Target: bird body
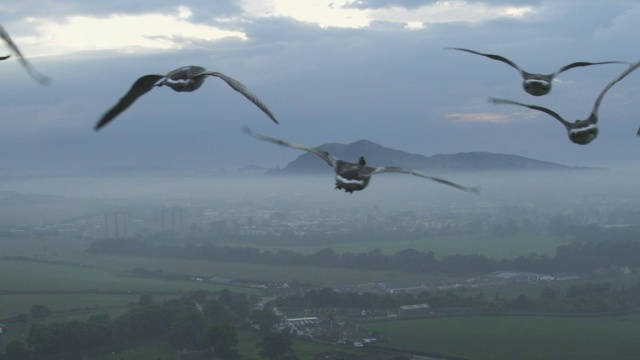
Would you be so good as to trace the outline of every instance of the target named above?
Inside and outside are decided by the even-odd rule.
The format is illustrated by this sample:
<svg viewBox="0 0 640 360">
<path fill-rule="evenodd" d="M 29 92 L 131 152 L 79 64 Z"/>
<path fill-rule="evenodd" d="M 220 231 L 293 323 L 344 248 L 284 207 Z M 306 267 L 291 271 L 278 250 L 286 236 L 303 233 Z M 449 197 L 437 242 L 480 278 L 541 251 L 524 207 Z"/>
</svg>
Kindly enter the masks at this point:
<svg viewBox="0 0 640 360">
<path fill-rule="evenodd" d="M 555 118 L 564 125 L 567 131 L 569 139 L 574 143 L 582 145 L 588 144 L 596 138 L 598 134 L 598 113 L 599 107 L 603 98 L 610 88 L 640 66 L 640 61 L 631 65 L 617 77 L 608 83 L 603 89 L 596 100 L 591 113 L 587 119 L 570 122 L 561 117 L 559 114 L 547 108 L 537 105 L 525 104 L 510 100 L 493 98 L 489 100 L 495 104 L 509 104 L 521 106 L 544 112 Z M 636 135 L 640 136 L 640 129 Z"/>
<path fill-rule="evenodd" d="M 498 55 L 482 53 L 473 50 L 462 48 L 445 48 L 448 49 L 463 51 L 487 57 L 491 59 L 503 62 L 518 70 L 523 79 L 522 86 L 526 92 L 534 96 L 542 96 L 548 94 L 551 90 L 552 86 L 552 82 L 557 75 L 567 70 L 577 67 L 581 67 L 593 65 L 616 63 L 624 63 L 619 61 L 591 62 L 575 62 L 565 66 L 553 73 L 549 74 L 542 74 L 532 73 L 525 71 L 512 61 L 502 56 Z"/>
<path fill-rule="evenodd" d="M 155 74 L 143 76 L 136 81 L 124 97 L 122 97 L 118 103 L 105 113 L 95 126 L 95 130 L 98 130 L 106 125 L 132 104 L 140 97 L 156 87 L 166 86 L 177 92 L 191 92 L 196 90 L 201 87 L 207 76 L 212 76 L 220 78 L 224 81 L 232 88 L 243 95 L 267 115 L 274 123 L 278 124 L 278 122 L 266 105 L 248 88 L 243 84 L 235 79 L 218 72 L 209 71 L 203 67 L 197 66 L 185 66 L 174 70 L 164 75 Z"/>
<path fill-rule="evenodd" d="M 336 189 L 341 189 L 349 193 L 353 193 L 353 191 L 360 191 L 367 187 L 374 169 L 370 167 L 366 166 L 366 162 L 364 157 L 360 157 L 359 162 L 355 164 L 345 161 L 337 159 L 334 166 L 335 173 Z"/>
<path fill-rule="evenodd" d="M 409 174 L 428 179 L 457 188 L 464 191 L 475 193 L 479 193 L 479 187 L 466 187 L 447 180 L 431 176 L 409 169 L 392 166 L 372 167 L 367 165 L 364 156 L 360 156 L 358 163 L 353 163 L 339 159 L 327 152 L 318 148 L 314 147 L 296 144 L 272 137 L 254 133 L 251 129 L 246 126 L 243 129 L 245 133 L 257 139 L 273 143 L 284 146 L 311 152 L 323 159 L 326 163 L 334 169 L 335 175 L 335 189 L 342 190 L 348 193 L 365 189 L 369 183 L 372 175 L 379 173 L 392 172 Z"/>
<path fill-rule="evenodd" d="M 159 82 L 157 86 L 161 86 L 165 85 L 178 92 L 191 92 L 196 90 L 201 87 L 205 80 L 206 76 L 211 74 L 204 68 L 199 66 L 187 66 L 176 69 L 170 72 Z"/>
</svg>

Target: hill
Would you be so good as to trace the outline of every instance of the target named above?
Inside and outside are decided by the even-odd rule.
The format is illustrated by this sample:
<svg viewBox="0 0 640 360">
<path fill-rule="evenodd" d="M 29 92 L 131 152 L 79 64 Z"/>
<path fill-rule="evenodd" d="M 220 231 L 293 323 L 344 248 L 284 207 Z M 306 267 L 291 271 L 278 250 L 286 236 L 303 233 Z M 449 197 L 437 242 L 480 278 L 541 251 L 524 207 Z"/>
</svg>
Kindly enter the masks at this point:
<svg viewBox="0 0 640 360">
<path fill-rule="evenodd" d="M 342 144 L 332 143 L 319 146 L 320 149 L 327 151 L 339 158 L 348 161 L 356 162 L 360 156 L 365 156 L 367 163 L 372 166 L 385 166 L 389 165 L 405 167 L 417 170 L 442 171 L 448 172 L 453 171 L 485 171 L 550 170 L 556 171 L 569 170 L 595 170 L 595 168 L 569 166 L 556 163 L 538 160 L 516 155 L 500 154 L 485 152 L 470 152 L 451 154 L 438 154 L 431 156 L 413 154 L 398 150 L 388 148 L 367 140 L 361 140 L 348 144 Z M 325 172 L 331 172 L 331 170 L 323 160 L 311 153 L 304 153 L 281 169 L 270 169 L 265 173 L 269 175 L 292 175 L 297 174 L 301 175 Z"/>
</svg>

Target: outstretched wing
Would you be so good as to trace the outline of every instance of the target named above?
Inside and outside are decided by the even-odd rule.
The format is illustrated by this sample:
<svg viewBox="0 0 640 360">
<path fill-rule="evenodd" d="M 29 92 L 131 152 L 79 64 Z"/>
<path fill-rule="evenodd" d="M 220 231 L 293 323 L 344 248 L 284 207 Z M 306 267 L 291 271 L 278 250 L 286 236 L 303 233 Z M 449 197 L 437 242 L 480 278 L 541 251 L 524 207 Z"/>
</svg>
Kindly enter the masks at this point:
<svg viewBox="0 0 640 360">
<path fill-rule="evenodd" d="M 640 61 L 631 65 L 623 72 L 616 78 L 607 84 L 601 92 L 595 102 L 594 107 L 592 111 L 592 115 L 596 115 L 598 111 L 601 102 L 604 96 L 609 89 L 614 85 L 621 80 L 640 66 Z"/>
<path fill-rule="evenodd" d="M 451 49 L 463 51 L 487 57 L 496 60 L 501 61 L 511 66 L 516 69 L 521 73 L 525 72 L 516 64 L 510 60 L 504 57 L 499 55 L 489 54 L 482 53 L 468 49 L 462 48 L 444 48 L 447 49 Z"/>
<path fill-rule="evenodd" d="M 4 40 L 14 53 L 18 56 L 18 60 L 34 80 L 43 85 L 48 84 L 51 79 L 41 74 L 37 71 L 33 67 L 24 57 L 18 48 L 4 28 L 0 24 L 0 37 Z M 4 60 L 10 56 L 5 57 L 0 59 L 0 60 Z"/>
<path fill-rule="evenodd" d="M 540 106 L 520 103 L 515 101 L 504 99 L 492 98 L 488 99 L 494 104 L 509 104 L 527 107 L 531 109 L 541 111 L 546 113 L 560 121 L 566 128 L 572 125 L 555 112 L 547 108 Z"/>
<path fill-rule="evenodd" d="M 8 55 L 0 57 L 0 61 L 8 59 L 11 55 Z"/>
<path fill-rule="evenodd" d="M 138 79 L 132 86 L 126 95 L 120 99 L 118 103 L 105 113 L 95 126 L 94 130 L 98 130 L 104 126 L 126 109 L 140 97 L 151 90 L 158 81 L 164 77 L 163 75 L 147 75 Z"/>
<path fill-rule="evenodd" d="M 393 172 L 409 174 L 428 179 L 447 185 L 454 187 L 461 190 L 474 193 L 480 193 L 480 188 L 476 186 L 472 187 L 466 187 L 450 181 L 437 177 L 427 175 L 413 170 L 400 167 L 388 166 L 386 167 L 375 167 L 371 173 L 371 175 L 378 173 L 384 173 Z"/>
<path fill-rule="evenodd" d="M 279 124 L 275 117 L 268 108 L 265 103 L 262 102 L 255 93 L 254 93 L 247 87 L 236 79 L 232 78 L 221 73 L 217 72 L 206 71 L 201 75 L 209 75 L 217 77 L 221 79 L 227 83 L 231 87 L 235 90 L 243 95 L 250 101 L 264 112 L 274 123 Z"/>
<path fill-rule="evenodd" d="M 321 158 L 334 169 L 337 167 L 338 159 L 329 153 L 320 149 L 313 147 L 291 143 L 280 139 L 276 138 L 255 133 L 247 126 L 243 126 L 243 131 L 247 134 L 257 139 L 269 142 L 283 146 L 289 147 L 310 152 L 314 153 Z"/>
<path fill-rule="evenodd" d="M 605 64 L 619 63 L 623 63 L 625 62 L 615 61 L 607 61 L 605 62 L 575 62 L 565 66 L 560 69 L 553 74 L 551 75 L 554 77 L 560 73 L 573 68 L 577 67 L 581 67 L 594 65 Z"/>
</svg>

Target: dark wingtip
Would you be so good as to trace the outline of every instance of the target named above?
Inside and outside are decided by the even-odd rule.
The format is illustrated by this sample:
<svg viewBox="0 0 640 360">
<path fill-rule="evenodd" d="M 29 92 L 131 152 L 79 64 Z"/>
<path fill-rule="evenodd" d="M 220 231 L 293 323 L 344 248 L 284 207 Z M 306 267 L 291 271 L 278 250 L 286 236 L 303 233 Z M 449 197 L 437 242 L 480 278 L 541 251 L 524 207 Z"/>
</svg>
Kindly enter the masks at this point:
<svg viewBox="0 0 640 360">
<path fill-rule="evenodd" d="M 243 124 L 242 131 L 242 133 L 249 135 L 252 135 L 252 130 L 245 124 Z"/>
<path fill-rule="evenodd" d="M 94 130 L 97 131 L 104 127 L 109 121 L 104 121 L 106 120 L 102 119 L 94 126 Z"/>
<path fill-rule="evenodd" d="M 470 188 L 469 187 L 468 191 L 477 195 L 479 195 L 481 191 L 481 187 L 479 186 L 474 186 Z"/>
</svg>

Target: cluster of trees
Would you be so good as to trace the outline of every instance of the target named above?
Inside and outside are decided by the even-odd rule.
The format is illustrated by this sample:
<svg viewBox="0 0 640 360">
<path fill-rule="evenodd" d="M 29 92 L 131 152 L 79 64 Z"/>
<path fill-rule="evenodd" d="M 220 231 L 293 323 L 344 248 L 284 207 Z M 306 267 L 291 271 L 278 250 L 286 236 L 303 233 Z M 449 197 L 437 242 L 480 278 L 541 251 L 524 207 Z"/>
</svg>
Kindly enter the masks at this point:
<svg viewBox="0 0 640 360">
<path fill-rule="evenodd" d="M 587 282 L 583 284 L 573 285 L 563 292 L 556 286 L 542 287 L 538 297 L 529 297 L 521 295 L 514 299 L 500 297 L 498 293 L 491 299 L 486 299 L 483 293 L 470 296 L 447 292 L 434 293 L 426 291 L 415 294 L 386 294 L 339 292 L 326 288 L 319 290 L 313 290 L 301 295 L 294 295 L 277 299 L 279 308 L 304 309 L 312 308 L 319 309 L 323 308 L 340 309 L 352 308 L 361 309 L 393 309 L 402 305 L 418 304 L 427 303 L 437 312 L 447 308 L 466 309 L 475 313 L 534 312 L 559 313 L 615 313 L 636 310 L 640 308 L 640 282 L 630 287 L 623 286 L 617 287 L 608 282 L 598 283 Z"/>
<path fill-rule="evenodd" d="M 259 349 L 259 354 L 262 358 L 286 360 L 296 360 L 298 359 L 293 350 L 293 342 L 288 327 L 278 331 L 275 326 L 280 320 L 276 314 L 270 309 L 256 309 L 251 313 L 250 318 L 251 322 L 259 327 L 262 337 L 262 341 L 256 344 Z"/>
<path fill-rule="evenodd" d="M 335 315 L 346 309 L 362 309 L 366 310 L 377 309 L 394 309 L 400 306 L 405 305 L 427 303 L 433 307 L 481 308 L 487 304 L 481 297 L 479 302 L 477 297 L 470 297 L 449 292 L 433 293 L 426 291 L 417 294 L 405 293 L 400 294 L 380 293 L 372 293 L 342 292 L 336 291 L 330 288 L 324 288 L 316 290 L 311 290 L 303 294 L 297 294 L 277 299 L 279 309 L 285 309 L 289 308 L 293 309 L 324 308 L 336 309 Z"/>
<path fill-rule="evenodd" d="M 63 358 L 79 358 L 84 355 L 105 352 L 151 341 L 168 341 L 176 350 L 186 348 L 191 349 L 206 348 L 213 345 L 218 356 L 227 359 L 238 359 L 236 346 L 238 342 L 236 325 L 245 323 L 252 309 L 252 302 L 247 295 L 221 290 L 217 297 L 210 297 L 204 292 L 193 292 L 178 299 L 155 303 L 151 295 L 142 295 L 138 303 L 121 316 L 114 318 L 105 313 L 91 316 L 86 321 L 48 322 L 36 323 L 32 325 L 26 343 L 15 341 L 7 345 L 4 355 L 0 355 L 0 359 Z"/>
<path fill-rule="evenodd" d="M 608 282 L 598 283 L 587 282 L 587 283 L 571 286 L 563 293 L 556 287 L 544 287 L 537 298 L 532 298 L 522 295 L 513 300 L 498 299 L 491 304 L 494 309 L 505 309 L 517 311 L 528 312 L 573 313 L 616 313 L 640 310 L 640 282 L 628 288 L 624 286 L 617 287 Z"/>
<path fill-rule="evenodd" d="M 0 360 L 24 360 L 38 358 L 82 358 L 89 355 L 109 352 L 148 342 L 163 341 L 169 342 L 176 350 L 209 348 L 213 346 L 218 357 L 231 360 L 240 358 L 236 347 L 238 343 L 237 326 L 242 326 L 251 321 L 259 326 L 263 339 L 256 345 L 262 358 L 294 360 L 298 359 L 292 351 L 293 342 L 287 331 L 275 331 L 273 325 L 280 321 L 271 310 L 253 310 L 253 299 L 244 294 L 236 293 L 223 289 L 215 296 L 202 291 L 192 292 L 177 299 L 156 303 L 150 294 L 140 296 L 138 303 L 121 316 L 114 318 L 105 313 L 90 316 L 86 321 L 73 321 L 32 324 L 26 343 L 19 341 L 13 341 L 6 346 L 4 354 L 0 353 Z M 33 307 L 36 312 L 44 314 L 43 307 Z"/>
<path fill-rule="evenodd" d="M 640 241 L 625 241 L 577 242 L 556 248 L 557 255 L 553 258 L 533 253 L 513 259 L 493 259 L 483 255 L 473 254 L 466 255 L 458 254 L 436 259 L 434 252 L 427 252 L 410 249 L 401 250 L 392 255 L 385 255 L 378 249 L 360 253 L 346 252 L 339 254 L 329 247 L 312 254 L 305 254 L 287 250 L 271 251 L 248 247 L 220 246 L 207 242 L 201 244 L 171 245 L 152 244 L 139 239 L 104 239 L 93 242 L 88 248 L 88 252 L 128 255 L 163 257 L 173 257 L 214 261 L 226 261 L 301 266 L 335 267 L 422 273 L 469 274 L 487 273 L 499 270 L 506 270 L 548 273 L 553 272 L 574 272 L 589 273 L 599 268 L 608 268 L 614 266 L 640 267 Z"/>
</svg>

